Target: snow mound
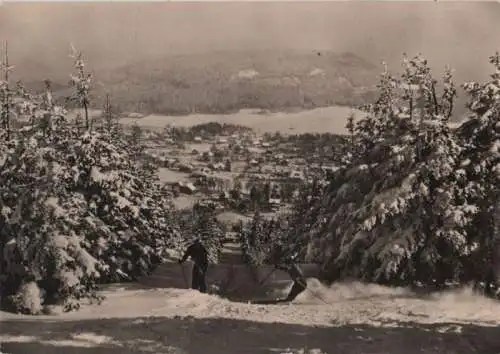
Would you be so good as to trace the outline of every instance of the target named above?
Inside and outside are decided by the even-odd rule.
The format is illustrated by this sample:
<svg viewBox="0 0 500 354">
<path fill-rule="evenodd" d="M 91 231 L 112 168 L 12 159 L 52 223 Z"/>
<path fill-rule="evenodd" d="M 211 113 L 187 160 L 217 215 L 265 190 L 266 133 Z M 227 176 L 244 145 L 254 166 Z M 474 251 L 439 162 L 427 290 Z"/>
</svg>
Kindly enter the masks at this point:
<svg viewBox="0 0 500 354">
<path fill-rule="evenodd" d="M 320 304 L 338 302 L 349 300 L 357 300 L 373 298 L 381 298 L 410 296 L 413 294 L 410 290 L 403 288 L 390 288 L 372 284 L 364 284 L 359 282 L 345 283 L 337 283 L 330 286 L 323 285 L 316 277 L 307 279 L 308 286 L 307 290 L 302 293 L 295 299 L 294 303 L 301 304 Z M 285 290 L 287 291 L 291 290 L 291 286 Z"/>
<path fill-rule="evenodd" d="M 392 299 L 402 299 L 407 298 L 420 299 L 445 304 L 451 307 L 460 303 L 468 303 L 481 302 L 485 304 L 498 304 L 497 302 L 483 297 L 474 292 L 471 287 L 467 287 L 431 294 L 427 296 L 420 296 L 408 288 L 398 287 L 387 287 L 375 284 L 367 284 L 359 282 L 337 283 L 330 286 L 323 285 L 316 277 L 307 279 L 308 286 L 307 290 L 300 294 L 293 303 L 300 304 L 312 304 L 331 303 L 352 300 L 360 301 L 361 300 Z M 291 289 L 291 285 L 282 292 L 286 293 Z"/>
</svg>

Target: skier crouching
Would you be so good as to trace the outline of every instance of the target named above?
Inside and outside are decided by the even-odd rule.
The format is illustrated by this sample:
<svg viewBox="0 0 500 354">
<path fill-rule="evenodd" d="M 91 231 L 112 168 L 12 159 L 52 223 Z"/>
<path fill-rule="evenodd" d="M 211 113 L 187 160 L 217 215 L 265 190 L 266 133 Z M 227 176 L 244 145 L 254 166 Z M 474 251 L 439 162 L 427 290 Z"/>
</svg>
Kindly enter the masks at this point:
<svg viewBox="0 0 500 354">
<path fill-rule="evenodd" d="M 290 302 L 294 300 L 300 293 L 304 292 L 307 288 L 307 282 L 303 273 L 299 266 L 295 263 L 296 256 L 289 256 L 284 258 L 281 264 L 275 264 L 275 268 L 286 272 L 294 282 L 290 291 L 287 297 L 281 301 L 286 302 Z"/>
</svg>

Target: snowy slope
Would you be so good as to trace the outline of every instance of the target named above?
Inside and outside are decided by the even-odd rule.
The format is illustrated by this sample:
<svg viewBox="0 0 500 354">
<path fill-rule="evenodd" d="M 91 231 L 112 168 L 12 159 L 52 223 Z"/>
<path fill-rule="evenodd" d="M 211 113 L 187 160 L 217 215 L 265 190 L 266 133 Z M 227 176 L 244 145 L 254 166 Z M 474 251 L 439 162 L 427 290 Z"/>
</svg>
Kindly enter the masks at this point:
<svg viewBox="0 0 500 354">
<path fill-rule="evenodd" d="M 149 353 L 238 354 L 242 353 L 363 354 L 463 353 L 500 354 L 500 303 L 477 296 L 466 290 L 450 292 L 436 296 L 420 297 L 407 290 L 355 283 L 337 284 L 327 288 L 314 278 L 308 278 L 309 288 L 291 304 L 259 305 L 232 301 L 217 296 L 184 289 L 189 282 L 190 263 L 183 266 L 185 280 L 181 268 L 173 262 L 180 255 L 172 253 L 170 261 L 157 269 L 153 276 L 143 279 L 140 284 L 112 285 L 103 290 L 106 300 L 100 305 L 86 305 L 80 311 L 50 316 L 23 316 L 0 312 L 0 340 L 2 353 L 80 353 Z M 234 256 L 229 264 L 212 265 L 208 278 L 210 284 L 224 272 L 224 267 L 234 266 L 241 279 L 233 283 L 246 289 L 258 286 L 254 282 L 245 287 L 244 282 L 242 266 Z M 267 281 L 277 295 L 287 293 L 291 284 L 284 275 L 277 271 Z M 264 267 L 259 270 L 259 280 L 270 270 Z M 235 244 L 227 244 L 224 253 L 229 253 Z"/>
<path fill-rule="evenodd" d="M 142 289 L 138 286 L 115 287 L 106 291 L 107 299 L 102 305 L 85 306 L 81 311 L 54 316 L 30 317 L 3 313 L 0 340 L 3 344 L 2 352 L 11 353 L 257 353 L 428 353 L 474 353 L 495 354 L 500 352 L 500 304 L 481 298 L 466 291 L 449 293 L 434 297 L 420 298 L 403 289 L 389 289 L 372 285 L 344 284 L 326 288 L 314 279 L 309 279 L 310 291 L 302 294 L 292 305 L 254 305 L 233 302 L 213 296 L 182 289 Z"/>
</svg>

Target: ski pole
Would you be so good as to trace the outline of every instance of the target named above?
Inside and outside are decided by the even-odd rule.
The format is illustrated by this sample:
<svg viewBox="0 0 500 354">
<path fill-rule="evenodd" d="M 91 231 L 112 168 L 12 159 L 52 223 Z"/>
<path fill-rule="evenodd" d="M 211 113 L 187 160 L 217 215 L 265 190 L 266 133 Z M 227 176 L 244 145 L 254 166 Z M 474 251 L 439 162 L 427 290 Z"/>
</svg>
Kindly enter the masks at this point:
<svg viewBox="0 0 500 354">
<path fill-rule="evenodd" d="M 316 293 L 309 288 L 307 286 L 307 281 L 304 280 L 305 284 L 301 281 L 297 280 L 295 281 L 297 282 L 307 290 L 315 297 L 320 300 L 324 303 L 328 305 L 332 305 L 330 304 Z"/>
<path fill-rule="evenodd" d="M 186 288 L 190 288 L 188 286 L 187 278 L 186 277 L 184 268 L 182 264 L 180 263 L 178 263 L 180 268 L 181 268 L 181 271 L 184 282 Z"/>
<path fill-rule="evenodd" d="M 267 276 L 260 281 L 259 284 L 261 286 L 273 275 L 276 270 L 276 268 L 275 268 L 267 274 Z"/>
<path fill-rule="evenodd" d="M 313 296 L 320 300 L 327 305 L 331 306 L 331 304 L 329 303 L 317 294 L 310 289 L 308 288 L 306 288 Z"/>
</svg>

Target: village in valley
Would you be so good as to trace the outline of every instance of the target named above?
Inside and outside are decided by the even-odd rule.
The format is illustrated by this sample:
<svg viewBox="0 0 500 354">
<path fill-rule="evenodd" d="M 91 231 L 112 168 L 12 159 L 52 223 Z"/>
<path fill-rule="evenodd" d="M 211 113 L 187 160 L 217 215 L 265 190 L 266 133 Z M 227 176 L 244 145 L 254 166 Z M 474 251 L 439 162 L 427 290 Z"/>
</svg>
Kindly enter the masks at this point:
<svg viewBox="0 0 500 354">
<path fill-rule="evenodd" d="M 130 129 L 137 132 L 144 147 L 144 157 L 159 167 L 159 180 L 174 197 L 174 205 L 180 209 L 191 208 L 195 203 L 209 204 L 215 208 L 221 221 L 231 225 L 250 218 L 257 211 L 267 218 L 285 212 L 297 195 L 301 185 L 315 183 L 326 184 L 329 173 L 335 171 L 340 158 L 339 143 L 343 137 L 327 133 L 323 134 L 306 133 L 293 135 L 277 132 L 260 134 L 245 126 L 214 122 L 210 122 L 190 127 L 166 126 L 163 130 L 143 128 L 136 124 Z M 308 154 L 304 154 L 304 149 L 309 149 Z"/>
</svg>

